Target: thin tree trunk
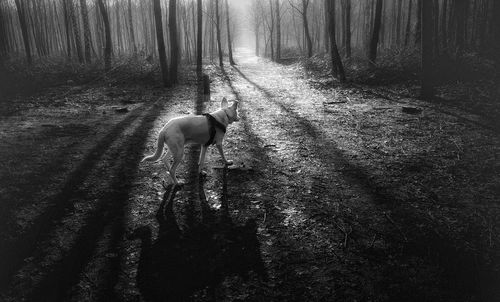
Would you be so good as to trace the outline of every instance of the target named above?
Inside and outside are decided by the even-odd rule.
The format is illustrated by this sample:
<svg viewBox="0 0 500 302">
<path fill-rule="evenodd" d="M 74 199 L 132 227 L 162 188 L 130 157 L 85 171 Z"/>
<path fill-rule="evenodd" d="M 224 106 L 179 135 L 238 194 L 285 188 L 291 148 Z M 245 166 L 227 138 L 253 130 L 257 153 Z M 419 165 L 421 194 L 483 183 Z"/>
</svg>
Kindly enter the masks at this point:
<svg viewBox="0 0 500 302">
<path fill-rule="evenodd" d="M 409 42 L 411 32 L 412 8 L 413 0 L 409 0 L 408 14 L 406 27 L 405 31 L 405 35 L 404 46 L 407 47 Z"/>
<path fill-rule="evenodd" d="M 377 51 L 380 34 L 381 22 L 382 12 L 383 0 L 376 0 L 375 15 L 374 23 L 371 38 L 369 56 L 369 62 L 372 67 L 375 66 L 376 59 L 377 55 Z"/>
<path fill-rule="evenodd" d="M 202 14 L 202 0 L 197 0 L 197 52 L 197 70 L 198 74 L 201 74 L 202 70 L 202 26 L 203 19 Z"/>
<path fill-rule="evenodd" d="M 219 0 L 215 0 L 215 4 L 216 22 L 216 34 L 218 51 L 219 61 L 219 66 L 223 67 L 223 51 L 221 45 L 221 40 L 220 23 L 219 4 Z"/>
<path fill-rule="evenodd" d="M 275 59 L 276 61 L 280 61 L 281 57 L 281 23 L 280 2 L 279 0 L 275 0 L 276 20 L 276 52 Z"/>
<path fill-rule="evenodd" d="M 421 45 L 422 25 L 422 3 L 421 5 L 422 0 L 417 0 L 417 20 L 415 34 L 415 44 L 417 45 Z"/>
<path fill-rule="evenodd" d="M 176 0 L 169 0 L 169 21 L 170 43 L 171 60 L 170 75 L 170 79 L 173 84 L 176 84 L 178 81 L 178 76 L 179 54 L 179 48 L 177 26 L 177 18 L 176 20 L 177 12 L 177 5 Z"/>
<path fill-rule="evenodd" d="M 228 45 L 228 52 L 230 65 L 236 65 L 233 58 L 232 45 L 230 30 L 230 24 L 229 11 L 228 0 L 225 0 L 226 16 L 227 35 Z"/>
<path fill-rule="evenodd" d="M 344 12 L 345 16 L 344 31 L 344 40 L 346 56 L 349 60 L 351 57 L 351 0 L 345 0 L 344 3 Z"/>
<path fill-rule="evenodd" d="M 336 41 L 335 6 L 335 0 L 324 0 L 327 1 L 327 6 L 326 4 L 327 9 L 329 29 L 330 51 L 332 67 L 332 76 L 337 77 L 340 82 L 344 82 L 346 81 L 344 68 L 341 60 Z"/>
<path fill-rule="evenodd" d="M 106 39 L 105 46 L 104 55 L 105 69 L 108 70 L 111 68 L 111 53 L 112 49 L 111 32 L 110 24 L 108 15 L 106 7 L 103 0 L 97 0 L 98 5 L 102 16 L 104 25 L 105 33 L 105 41 Z"/>
<path fill-rule="evenodd" d="M 85 59 L 87 63 L 91 63 L 91 36 L 88 18 L 88 12 L 86 0 L 80 0 L 81 14 L 83 22 L 84 42 Z"/>
<path fill-rule="evenodd" d="M 170 87 L 171 85 L 169 78 L 168 66 L 166 56 L 165 45 L 163 35 L 162 17 L 160 0 L 153 0 L 154 19 L 155 23 L 158 53 L 162 75 L 163 83 L 165 87 Z"/>
<path fill-rule="evenodd" d="M 500 14 L 500 1 L 495 0 L 493 4 L 493 15 L 496 16 L 493 21 L 493 38 L 494 42 L 493 49 L 495 52 L 495 58 L 498 66 L 496 67 L 500 67 Z"/>
<path fill-rule="evenodd" d="M 80 64 L 84 63 L 84 58 L 83 53 L 79 28 L 79 24 L 77 20 L 76 15 L 74 10 L 74 6 L 73 1 L 69 1 L 68 5 L 69 9 L 70 16 L 72 23 L 73 30 L 75 43 L 77 52 L 78 59 Z"/>
<path fill-rule="evenodd" d="M 271 59 L 274 60 L 275 60 L 274 37 L 274 26 L 275 22 L 274 17 L 274 12 L 273 7 L 272 0 L 269 0 L 270 14 L 270 22 L 271 20 L 270 26 L 268 23 L 269 32 L 269 36 L 271 55 Z"/>
<path fill-rule="evenodd" d="M 456 24 L 456 46 L 459 52 L 462 52 L 465 46 L 466 24 L 466 19 L 467 7 L 468 1 L 464 0 L 455 0 L 455 6 L 456 16 L 455 20 Z M 498 18 L 499 16 L 495 17 Z"/>
<path fill-rule="evenodd" d="M 4 60 L 6 56 L 10 50 L 9 44 L 8 33 L 6 25 L 6 21 L 5 14 L 2 5 L 0 1 L 0 67 L 4 66 L 3 65 Z"/>
<path fill-rule="evenodd" d="M 259 24 L 256 20 L 255 23 L 255 28 L 254 26 L 255 33 L 255 50 L 256 56 L 259 56 L 260 54 L 260 42 L 259 31 L 260 29 Z"/>
<path fill-rule="evenodd" d="M 135 40 L 134 29 L 132 13 L 132 9 L 131 0 L 128 0 L 128 16 L 129 26 L 130 44 L 132 45 L 133 55 L 135 56 L 137 53 L 137 48 Z"/>
<path fill-rule="evenodd" d="M 422 31 L 422 41 L 421 45 L 422 51 L 422 60 L 421 64 L 422 66 L 421 93 L 421 97 L 425 99 L 431 98 L 433 95 L 433 39 L 433 24 L 432 15 L 433 5 L 431 1 L 423 0 L 425 1 L 421 1 L 422 8 L 421 9 L 422 14 L 420 17 L 422 18 L 421 22 L 422 26 L 421 33 Z"/>
<path fill-rule="evenodd" d="M 309 30 L 309 26 L 308 22 L 307 13 L 309 2 L 309 0 L 302 0 L 303 8 L 302 13 L 304 29 L 304 32 L 306 40 L 308 53 L 308 57 L 312 57 L 313 51 L 313 47 L 311 38 Z"/>
<path fill-rule="evenodd" d="M 27 61 L 30 66 L 32 63 L 32 57 L 29 39 L 28 33 L 27 24 L 25 17 L 24 5 L 23 4 L 20 0 L 15 0 L 19 21 L 21 26 L 21 30 L 23 38 L 24 46 L 26 54 Z"/>
<path fill-rule="evenodd" d="M 69 17 L 67 5 L 67 1 L 65 0 L 61 0 L 63 6 L 64 18 L 65 25 L 66 41 L 66 48 L 68 60 L 71 60 L 71 45 L 70 26 Z"/>
</svg>

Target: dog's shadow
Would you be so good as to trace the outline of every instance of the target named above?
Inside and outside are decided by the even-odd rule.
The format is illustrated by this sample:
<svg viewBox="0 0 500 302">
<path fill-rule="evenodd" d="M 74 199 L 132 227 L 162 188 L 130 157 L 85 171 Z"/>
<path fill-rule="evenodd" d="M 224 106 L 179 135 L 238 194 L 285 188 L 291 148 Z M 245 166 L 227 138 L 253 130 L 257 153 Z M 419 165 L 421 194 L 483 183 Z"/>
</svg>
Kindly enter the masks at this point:
<svg viewBox="0 0 500 302">
<path fill-rule="evenodd" d="M 153 241 L 151 228 L 146 226 L 140 227 L 134 231 L 135 236 L 142 240 L 140 257 L 137 275 L 137 285 L 145 301 L 183 301 L 195 298 L 205 298 L 205 300 L 214 300 L 217 287 L 229 276 L 240 276 L 243 280 L 247 280 L 249 276 L 255 277 L 260 276 L 264 281 L 268 277 L 260 253 L 260 244 L 256 235 L 257 228 L 255 220 L 250 219 L 243 225 L 236 225 L 231 219 L 228 213 L 226 173 L 228 169 L 223 169 L 223 188 L 221 206 L 219 211 L 212 210 L 206 200 L 202 177 L 199 181 L 199 196 L 201 211 L 201 221 L 193 225 L 181 230 L 174 214 L 173 204 L 180 187 L 169 185 L 157 214 L 157 218 L 159 225 L 158 237 Z"/>
</svg>

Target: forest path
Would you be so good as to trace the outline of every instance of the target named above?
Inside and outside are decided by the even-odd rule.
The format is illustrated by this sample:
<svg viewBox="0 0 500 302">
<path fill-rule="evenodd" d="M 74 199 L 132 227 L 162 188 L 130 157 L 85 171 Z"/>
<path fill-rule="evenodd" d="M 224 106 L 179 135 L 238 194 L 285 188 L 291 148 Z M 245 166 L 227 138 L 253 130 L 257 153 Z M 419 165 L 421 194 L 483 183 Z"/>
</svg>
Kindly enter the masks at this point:
<svg viewBox="0 0 500 302">
<path fill-rule="evenodd" d="M 0 123 L 2 170 L 0 241 L 1 291 L 1 301 L 152 301 L 179 300 L 206 301 L 425 301 L 496 301 L 499 276 L 498 237 L 500 209 L 496 206 L 500 169 L 497 163 L 500 141 L 497 135 L 457 117 L 427 107 L 419 115 L 402 113 L 401 104 L 422 105 L 416 99 L 392 102 L 351 86 L 317 89 L 311 86 L 306 72 L 296 64 L 282 65 L 255 56 L 241 48 L 234 53 L 238 66 L 220 68 L 207 64 L 205 71 L 210 75 L 212 96 L 209 102 L 201 94 L 192 74 L 172 90 L 150 85 L 155 80 L 148 78 L 146 83 L 61 87 L 24 100 L 30 107 L 6 114 Z M 225 154 L 235 165 L 224 169 L 215 147 L 208 148 L 206 178 L 197 174 L 198 146 L 189 146 L 177 175 L 187 183 L 182 187 L 163 186 L 164 165 L 138 162 L 156 148 L 157 133 L 171 117 L 217 110 L 223 96 L 240 100 L 240 121 L 230 125 L 224 141 Z M 117 113 L 114 108 L 127 104 L 128 112 Z"/>
<path fill-rule="evenodd" d="M 226 139 L 228 153 L 241 162 L 234 169 L 252 167 L 256 175 L 246 179 L 230 178 L 228 195 L 239 201 L 234 207 L 240 217 L 260 217 L 259 237 L 262 243 L 262 255 L 272 280 L 267 285 L 274 300 L 295 301 L 320 300 L 333 297 L 343 300 L 385 300 L 424 300 L 431 296 L 439 295 L 447 298 L 480 296 L 487 301 L 498 295 L 493 282 L 487 279 L 500 280 L 498 272 L 492 273 L 486 264 L 472 264 L 476 256 L 462 242 L 473 240 L 476 247 L 490 240 L 478 231 L 474 240 L 464 226 L 471 225 L 484 231 L 488 228 L 481 220 L 494 221 L 499 209 L 493 210 L 497 194 L 472 176 L 489 174 L 474 158 L 494 159 L 500 142 L 496 133 L 473 126 L 474 122 L 427 107 L 419 100 L 409 99 L 394 102 L 357 88 L 342 87 L 319 90 L 311 87 L 305 71 L 295 65 L 286 66 L 255 57 L 250 50 L 240 49 L 235 54 L 236 66 L 223 68 L 222 73 L 214 77 L 214 100 L 230 94 L 241 102 L 241 122 L 232 125 Z M 407 114 L 402 111 L 402 106 L 420 106 L 427 108 L 424 114 Z M 497 266 L 496 252 L 478 247 L 478 254 L 490 254 Z M 478 196 L 488 205 L 488 210 L 474 203 Z M 485 136 L 497 147 L 491 148 L 484 145 Z M 471 274 L 483 281 L 470 282 Z M 463 159 L 457 167 L 457 158 Z M 242 203 L 246 198 L 250 205 Z"/>
</svg>

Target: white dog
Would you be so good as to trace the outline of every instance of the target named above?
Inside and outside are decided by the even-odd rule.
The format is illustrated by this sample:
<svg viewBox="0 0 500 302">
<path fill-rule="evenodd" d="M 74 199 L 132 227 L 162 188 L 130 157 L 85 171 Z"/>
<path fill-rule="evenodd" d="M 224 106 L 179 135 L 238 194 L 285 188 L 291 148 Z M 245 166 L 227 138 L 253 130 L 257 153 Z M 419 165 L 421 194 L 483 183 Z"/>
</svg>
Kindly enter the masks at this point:
<svg viewBox="0 0 500 302">
<path fill-rule="evenodd" d="M 176 170 L 183 158 L 184 154 L 184 145 L 189 144 L 198 144 L 202 145 L 199 161 L 199 171 L 201 174 L 204 164 L 207 147 L 215 143 L 222 159 L 227 166 L 233 164 L 225 158 L 222 146 L 222 142 L 228 125 L 239 120 L 237 110 L 238 102 L 234 101 L 230 107 L 225 97 L 221 102 L 221 108 L 218 110 L 209 114 L 199 115 L 191 115 L 171 119 L 162 129 L 159 134 L 157 145 L 157 149 L 155 154 L 144 157 L 142 161 L 157 161 L 162 158 L 168 170 L 167 174 L 169 175 L 175 185 L 177 185 Z M 173 156 L 173 162 L 170 168 L 166 156 L 169 150 Z M 163 154 L 165 142 L 168 148 L 167 152 Z"/>
</svg>

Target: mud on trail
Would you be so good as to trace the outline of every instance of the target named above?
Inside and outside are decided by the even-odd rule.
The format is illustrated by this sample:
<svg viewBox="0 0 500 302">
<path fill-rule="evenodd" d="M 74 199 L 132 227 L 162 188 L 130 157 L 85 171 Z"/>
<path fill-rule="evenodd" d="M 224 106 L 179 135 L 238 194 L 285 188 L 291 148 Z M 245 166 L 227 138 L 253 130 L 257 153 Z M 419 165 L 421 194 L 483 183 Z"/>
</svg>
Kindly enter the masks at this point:
<svg viewBox="0 0 500 302">
<path fill-rule="evenodd" d="M 238 65 L 221 69 L 209 65 L 205 70 L 211 78 L 211 101 L 204 99 L 196 82 L 187 77 L 176 88 L 168 90 L 148 84 L 98 84 L 52 88 L 18 102 L 19 110 L 2 110 L 0 155 L 2 159 L 0 218 L 0 300 L 11 301 L 174 301 L 178 300 L 209 301 L 424 301 L 494 301 L 500 297 L 499 219 L 500 137 L 493 127 L 484 127 L 481 116 L 455 109 L 451 112 L 433 104 L 407 98 L 394 100 L 369 88 L 354 85 L 317 90 L 295 65 L 280 65 L 258 58 L 240 49 L 236 57 Z M 226 157 L 234 161 L 234 166 L 224 167 L 215 148 L 208 149 L 206 178 L 197 174 L 198 147 L 188 147 L 178 174 L 186 183 L 182 188 L 163 184 L 165 169 L 161 164 L 138 164 L 142 156 L 155 150 L 157 133 L 170 118 L 184 114 L 208 112 L 217 109 L 222 96 L 240 100 L 240 121 L 229 126 L 224 143 Z M 418 114 L 407 114 L 401 109 L 407 106 L 423 109 Z"/>
</svg>

